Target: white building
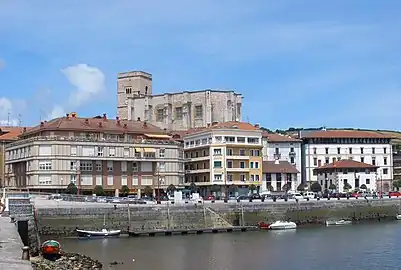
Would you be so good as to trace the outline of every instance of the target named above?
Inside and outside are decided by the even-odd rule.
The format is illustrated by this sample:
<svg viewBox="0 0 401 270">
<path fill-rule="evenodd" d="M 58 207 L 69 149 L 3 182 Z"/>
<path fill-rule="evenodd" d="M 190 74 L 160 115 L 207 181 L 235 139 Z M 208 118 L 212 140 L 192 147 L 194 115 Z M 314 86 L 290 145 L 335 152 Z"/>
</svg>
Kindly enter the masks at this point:
<svg viewBox="0 0 401 270">
<path fill-rule="evenodd" d="M 300 172 L 296 167 L 292 165 L 287 161 L 281 161 L 278 160 L 274 161 L 263 161 L 262 171 L 263 171 L 262 183 L 261 192 L 268 191 L 288 191 L 295 192 L 297 188 L 300 184 L 301 180 L 298 176 Z"/>
<path fill-rule="evenodd" d="M 368 131 L 321 130 L 319 131 L 303 131 L 300 135 L 303 141 L 302 152 L 302 172 L 304 181 L 310 182 L 317 181 L 317 175 L 315 169 L 323 165 L 346 159 L 353 160 L 373 165 L 378 167 L 378 178 L 382 184 L 384 191 L 388 191 L 392 187 L 393 171 L 393 159 L 391 143 L 391 139 L 388 135 L 384 135 L 378 132 Z"/>
<path fill-rule="evenodd" d="M 273 161 L 277 160 L 282 161 L 286 161 L 296 168 L 298 172 L 296 176 L 298 180 L 301 180 L 301 145 L 302 141 L 291 137 L 277 134 L 263 133 L 262 136 L 263 136 L 262 140 L 263 148 L 262 152 L 263 156 L 263 161 Z"/>
<path fill-rule="evenodd" d="M 185 181 L 187 186 L 193 183 L 200 188 L 200 192 L 203 196 L 208 195 L 212 192 L 224 192 L 229 189 L 228 194 L 233 195 L 248 193 L 250 186 L 260 187 L 262 180 L 262 133 L 258 126 L 254 126 L 248 123 L 234 122 L 225 122 L 216 124 L 204 129 L 191 130 L 183 136 L 184 143 L 185 165 Z"/>
<path fill-rule="evenodd" d="M 344 192 L 353 190 L 358 189 L 363 189 L 369 191 L 380 191 L 384 188 L 379 185 L 382 183 L 377 183 L 377 172 L 378 166 L 376 166 L 352 160 L 341 160 L 333 163 L 327 164 L 320 167 L 314 170 L 317 175 L 318 183 L 322 186 L 322 190 L 328 190 L 335 186 L 335 190 L 338 192 Z M 348 183 L 349 189 L 345 188 Z"/>
</svg>

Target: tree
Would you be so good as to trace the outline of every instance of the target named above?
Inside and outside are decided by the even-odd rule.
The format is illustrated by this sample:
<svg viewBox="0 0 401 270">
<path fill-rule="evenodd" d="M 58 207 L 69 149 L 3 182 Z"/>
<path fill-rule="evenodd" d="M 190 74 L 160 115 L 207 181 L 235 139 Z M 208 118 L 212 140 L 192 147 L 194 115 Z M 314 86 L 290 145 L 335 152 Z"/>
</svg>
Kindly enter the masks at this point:
<svg viewBox="0 0 401 270">
<path fill-rule="evenodd" d="M 198 188 L 194 182 L 191 182 L 190 186 L 189 187 L 189 191 L 190 189 L 191 193 L 197 193 L 198 189 Z"/>
<path fill-rule="evenodd" d="M 66 193 L 68 194 L 72 194 L 76 195 L 78 193 L 78 189 L 74 183 L 70 183 L 67 187 L 66 189 Z"/>
<path fill-rule="evenodd" d="M 93 191 L 93 195 L 94 194 L 97 196 L 104 196 L 104 190 L 102 186 L 98 185 L 96 186 L 95 187 Z"/>
<path fill-rule="evenodd" d="M 274 191 L 274 189 L 272 185 L 270 184 L 268 184 L 267 187 L 266 187 L 268 191 Z"/>
<path fill-rule="evenodd" d="M 169 193 L 173 193 L 176 189 L 176 187 L 172 184 L 170 184 L 167 188 L 167 192 Z"/>
<path fill-rule="evenodd" d="M 346 191 L 350 191 L 348 190 L 352 189 L 352 186 L 348 183 L 345 183 L 343 187 L 343 189 Z"/>
<path fill-rule="evenodd" d="M 249 186 L 249 190 L 253 193 L 257 188 L 254 184 L 252 184 Z"/>
<path fill-rule="evenodd" d="M 144 194 L 149 197 L 153 196 L 153 190 L 150 186 L 146 186 L 143 191 Z"/>
<path fill-rule="evenodd" d="M 287 183 L 282 187 L 282 191 L 283 189 L 286 193 L 287 192 L 291 189 L 291 183 Z"/>
<path fill-rule="evenodd" d="M 130 190 L 128 186 L 127 185 L 123 185 L 121 189 L 121 195 L 124 197 L 128 196 Z"/>
<path fill-rule="evenodd" d="M 363 183 L 360 187 L 360 189 L 366 190 L 367 188 L 368 187 L 364 184 Z"/>
<path fill-rule="evenodd" d="M 304 191 L 306 187 L 306 184 L 305 183 L 301 183 L 297 188 L 297 191 Z"/>
<path fill-rule="evenodd" d="M 332 183 L 331 185 L 330 183 L 329 190 L 333 190 L 332 191 L 337 189 L 336 185 Z"/>
<path fill-rule="evenodd" d="M 238 187 L 235 185 L 233 184 L 229 186 L 229 190 L 230 192 L 235 193 L 237 191 Z"/>
<path fill-rule="evenodd" d="M 322 189 L 321 185 L 317 182 L 314 182 L 311 186 L 311 190 L 314 192 L 320 192 Z"/>
<path fill-rule="evenodd" d="M 401 187 L 401 180 L 395 180 L 397 181 L 393 181 L 393 187 L 397 189 L 398 191 Z"/>
<path fill-rule="evenodd" d="M 212 184 L 211 191 L 212 193 L 216 193 L 220 191 L 220 186 L 219 186 L 215 184 L 213 186 Z"/>
</svg>

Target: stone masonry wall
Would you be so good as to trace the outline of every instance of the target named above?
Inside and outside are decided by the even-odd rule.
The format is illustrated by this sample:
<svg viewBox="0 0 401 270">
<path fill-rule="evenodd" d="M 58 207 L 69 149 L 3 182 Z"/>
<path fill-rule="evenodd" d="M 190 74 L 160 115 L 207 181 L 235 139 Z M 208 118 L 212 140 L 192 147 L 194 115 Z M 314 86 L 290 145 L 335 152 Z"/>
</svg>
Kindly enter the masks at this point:
<svg viewBox="0 0 401 270">
<path fill-rule="evenodd" d="M 300 224 L 321 224 L 330 219 L 343 219 L 364 220 L 389 218 L 393 220 L 400 210 L 400 200 L 377 200 L 368 202 L 363 199 L 346 201 L 314 201 L 298 203 L 293 202 L 261 203 L 226 204 L 218 203 L 207 205 L 184 205 L 180 206 L 150 205 L 130 207 L 128 212 L 128 206 L 120 205 L 116 210 L 112 207 L 86 208 L 45 208 L 37 210 L 39 232 L 43 235 L 74 235 L 75 228 L 95 230 L 106 228 L 111 229 L 121 229 L 124 233 L 129 230 L 137 232 L 153 232 L 159 230 L 178 230 L 191 229 L 222 228 L 231 225 L 256 226 L 260 221 L 273 222 L 277 220 L 291 220 Z M 105 219 L 105 227 L 103 224 Z"/>
</svg>

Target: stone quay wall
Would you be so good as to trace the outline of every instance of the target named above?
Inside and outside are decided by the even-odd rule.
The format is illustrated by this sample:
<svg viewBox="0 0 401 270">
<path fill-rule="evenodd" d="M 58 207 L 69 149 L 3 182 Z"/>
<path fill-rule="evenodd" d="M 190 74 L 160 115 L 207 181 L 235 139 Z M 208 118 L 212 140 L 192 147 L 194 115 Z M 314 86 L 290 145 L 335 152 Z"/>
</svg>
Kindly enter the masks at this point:
<svg viewBox="0 0 401 270">
<path fill-rule="evenodd" d="M 290 202 L 276 202 L 222 203 L 171 205 L 140 205 L 136 206 L 118 205 L 116 209 L 111 205 L 105 205 L 97 207 L 86 207 L 82 205 L 75 207 L 66 207 L 40 208 L 36 209 L 38 228 L 41 235 L 53 235 L 68 236 L 73 235 L 76 228 L 92 230 L 98 230 L 103 228 L 114 229 L 120 229 L 124 232 L 153 232 L 163 230 L 197 230 L 215 228 L 228 228 L 232 226 L 256 226 L 261 220 L 268 223 L 278 220 L 292 220 L 300 225 L 315 224 L 324 224 L 325 220 L 336 219 L 368 220 L 379 219 L 393 219 L 400 212 L 401 200 L 397 199 L 385 199 L 371 200 L 359 199 L 357 200 L 330 200 Z"/>
</svg>

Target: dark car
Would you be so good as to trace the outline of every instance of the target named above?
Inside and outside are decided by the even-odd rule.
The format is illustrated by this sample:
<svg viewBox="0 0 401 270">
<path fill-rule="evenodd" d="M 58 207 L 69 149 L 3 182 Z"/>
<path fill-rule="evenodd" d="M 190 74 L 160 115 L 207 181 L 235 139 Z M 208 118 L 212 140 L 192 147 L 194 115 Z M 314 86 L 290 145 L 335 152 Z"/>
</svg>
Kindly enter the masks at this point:
<svg viewBox="0 0 401 270">
<path fill-rule="evenodd" d="M 250 198 L 250 196 L 246 195 L 240 195 L 235 198 L 238 200 L 249 200 Z"/>
<path fill-rule="evenodd" d="M 257 193 L 253 194 L 251 196 L 252 199 L 261 199 L 261 195 Z"/>
</svg>

